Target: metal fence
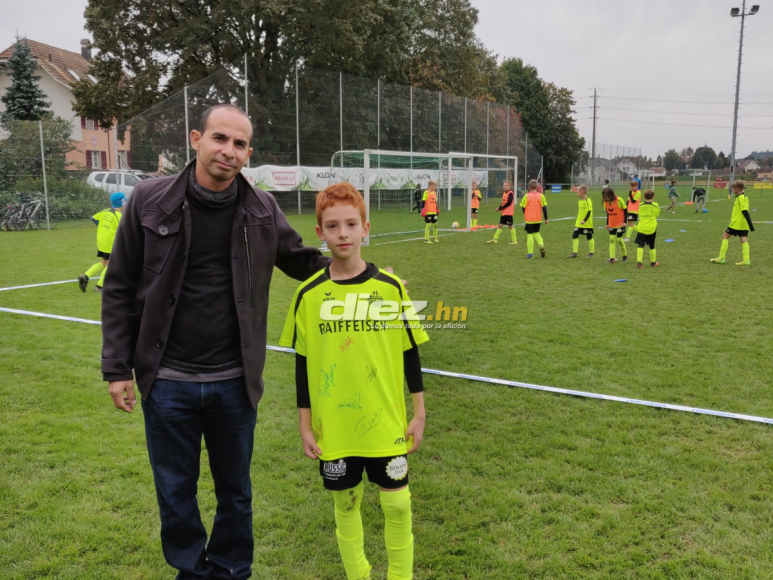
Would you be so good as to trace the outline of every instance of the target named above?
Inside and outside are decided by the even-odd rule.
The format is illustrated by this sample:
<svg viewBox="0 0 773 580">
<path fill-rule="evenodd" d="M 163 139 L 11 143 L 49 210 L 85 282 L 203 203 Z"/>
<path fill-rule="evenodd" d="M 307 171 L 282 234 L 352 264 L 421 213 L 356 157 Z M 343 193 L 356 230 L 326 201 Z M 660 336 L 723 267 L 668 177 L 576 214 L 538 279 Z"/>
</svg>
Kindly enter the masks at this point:
<svg viewBox="0 0 773 580">
<path fill-rule="evenodd" d="M 639 148 L 596 143 L 595 148 L 595 158 L 593 150 L 583 151 L 572 167 L 572 184 L 579 183 L 585 183 L 591 185 L 602 185 L 608 180 L 611 185 L 627 184 L 631 177 L 638 176 L 644 184 L 652 181 L 652 171 L 648 168 L 649 164 Z"/>
<path fill-rule="evenodd" d="M 240 71 L 222 70 L 193 84 L 110 131 L 109 143 L 96 146 L 74 141 L 77 130 L 70 121 L 55 119 L 31 122 L 9 120 L 5 129 L 0 129 L 0 229 L 10 230 L 48 227 L 74 220 L 83 220 L 109 205 L 109 194 L 118 190 L 130 194 L 132 186 L 147 174 L 177 174 L 195 155 L 189 144 L 189 132 L 197 127 L 202 113 L 212 104 L 228 102 L 246 109 L 253 125 L 253 153 L 247 166 L 275 165 L 282 166 L 330 167 L 332 157 L 339 150 L 385 149 L 408 152 L 450 152 L 517 156 L 519 184 L 541 175 L 542 157 L 530 142 L 517 111 L 510 106 L 297 65 L 284 74 L 268 78 L 246 79 Z M 313 191 L 291 194 L 297 190 L 284 188 L 274 192 L 285 212 L 313 212 Z M 97 154 L 98 163 L 90 168 L 74 160 Z M 502 192 L 484 192 L 493 196 Z"/>
<path fill-rule="evenodd" d="M 88 219 L 93 214 L 109 205 L 109 193 L 87 184 L 88 170 L 73 160 L 77 148 L 71 137 L 73 130 L 71 122 L 61 119 L 48 119 L 40 121 L 20 121 L 8 119 L 0 132 L 0 230 L 11 231 L 44 228 L 50 229 L 65 221 Z"/>
<path fill-rule="evenodd" d="M 202 113 L 212 104 L 226 102 L 246 108 L 253 125 L 253 153 L 249 161 L 250 168 L 265 165 L 316 167 L 329 167 L 334 153 L 344 150 L 383 149 L 406 152 L 441 153 L 454 152 L 517 156 L 519 161 L 518 175 L 521 182 L 541 175 L 542 157 L 531 143 L 517 113 L 512 107 L 340 73 L 299 66 L 286 75 L 270 80 L 245 79 L 234 72 L 223 70 L 190 86 L 117 128 L 117 139 L 130 138 L 128 169 L 152 173 L 174 174 L 195 156 L 188 139 L 190 130 L 197 127 Z M 313 192 L 282 188 L 274 192 L 283 210 L 290 213 L 313 211 Z"/>
</svg>

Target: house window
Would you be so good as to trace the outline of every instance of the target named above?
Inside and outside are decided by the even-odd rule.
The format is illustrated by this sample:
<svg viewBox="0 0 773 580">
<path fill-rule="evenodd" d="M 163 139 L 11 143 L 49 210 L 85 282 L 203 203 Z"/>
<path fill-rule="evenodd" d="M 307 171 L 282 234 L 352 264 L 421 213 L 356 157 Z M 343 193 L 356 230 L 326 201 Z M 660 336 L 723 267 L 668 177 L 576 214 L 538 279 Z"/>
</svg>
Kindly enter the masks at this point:
<svg viewBox="0 0 773 580">
<path fill-rule="evenodd" d="M 92 150 L 87 152 L 90 157 L 90 163 L 89 167 L 96 168 L 100 168 L 102 167 L 100 151 Z"/>
<path fill-rule="evenodd" d="M 127 151 L 125 150 L 118 150 L 118 154 L 119 168 L 125 169 L 129 168 L 128 162 Z"/>
<path fill-rule="evenodd" d="M 85 122 L 85 126 L 86 130 L 93 130 L 95 129 L 95 125 L 94 120 L 90 119 L 86 119 Z"/>
</svg>

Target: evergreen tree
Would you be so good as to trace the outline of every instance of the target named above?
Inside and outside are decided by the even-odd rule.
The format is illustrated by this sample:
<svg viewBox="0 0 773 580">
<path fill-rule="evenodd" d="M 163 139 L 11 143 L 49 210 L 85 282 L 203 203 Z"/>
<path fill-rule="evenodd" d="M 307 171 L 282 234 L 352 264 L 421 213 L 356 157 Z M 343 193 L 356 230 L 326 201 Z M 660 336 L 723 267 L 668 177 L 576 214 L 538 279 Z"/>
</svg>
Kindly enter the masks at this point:
<svg viewBox="0 0 773 580">
<path fill-rule="evenodd" d="M 50 115 L 46 108 L 51 105 L 43 99 L 47 97 L 37 84 L 41 77 L 34 74 L 36 65 L 33 60 L 31 51 L 25 39 L 17 39 L 13 54 L 8 61 L 8 67 L 10 71 L 5 73 L 13 79 L 11 85 L 1 99 L 7 109 L 0 120 L 5 128 L 8 120 L 12 119 L 23 120 L 38 120 Z"/>
</svg>

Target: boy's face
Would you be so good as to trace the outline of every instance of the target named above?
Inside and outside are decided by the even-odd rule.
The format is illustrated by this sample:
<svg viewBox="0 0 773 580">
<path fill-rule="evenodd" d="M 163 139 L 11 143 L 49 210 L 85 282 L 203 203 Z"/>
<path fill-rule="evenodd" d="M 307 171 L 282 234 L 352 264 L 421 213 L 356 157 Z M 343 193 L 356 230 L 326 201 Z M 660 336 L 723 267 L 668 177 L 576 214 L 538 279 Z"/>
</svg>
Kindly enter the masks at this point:
<svg viewBox="0 0 773 580">
<path fill-rule="evenodd" d="M 638 182 L 634 181 L 630 182 L 631 189 L 634 191 L 637 191 L 638 189 Z"/>
<path fill-rule="evenodd" d="M 428 184 L 428 190 L 433 192 L 436 191 L 436 187 L 437 187 L 435 183 L 432 183 Z"/>
<path fill-rule="evenodd" d="M 580 189 L 579 189 L 577 193 L 578 198 L 583 199 L 587 196 L 587 191 Z"/>
<path fill-rule="evenodd" d="M 733 192 L 735 195 L 739 195 L 743 193 L 744 192 L 744 188 L 739 188 L 733 187 Z"/>
<path fill-rule="evenodd" d="M 363 224 L 358 210 L 353 206 L 346 204 L 337 204 L 323 211 L 321 218 L 321 225 L 316 225 L 316 232 L 319 239 L 325 241 L 334 256 L 341 259 L 349 258 L 360 254 L 360 248 L 362 240 L 369 233 L 369 223 Z"/>
<path fill-rule="evenodd" d="M 510 182 L 506 181 L 503 184 L 503 188 L 505 192 L 510 191 L 512 188 Z"/>
</svg>

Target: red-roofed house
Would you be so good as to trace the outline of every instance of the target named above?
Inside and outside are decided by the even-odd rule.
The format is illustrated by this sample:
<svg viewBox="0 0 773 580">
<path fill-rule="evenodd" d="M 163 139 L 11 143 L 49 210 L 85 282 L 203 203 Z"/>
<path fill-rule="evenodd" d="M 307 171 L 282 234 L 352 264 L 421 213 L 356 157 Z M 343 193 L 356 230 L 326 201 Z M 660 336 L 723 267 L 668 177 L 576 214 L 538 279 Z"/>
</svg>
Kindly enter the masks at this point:
<svg viewBox="0 0 773 580">
<path fill-rule="evenodd" d="M 76 149 L 67 155 L 67 159 L 83 167 L 98 169 L 115 169 L 115 154 L 113 147 L 112 134 L 100 129 L 96 121 L 78 116 L 74 113 L 72 106 L 74 99 L 71 88 L 72 84 L 84 78 L 97 82 L 89 73 L 91 54 L 87 40 L 81 40 L 81 52 L 77 53 L 57 48 L 30 39 L 22 39 L 18 42 L 26 42 L 38 64 L 35 74 L 41 77 L 37 85 L 46 95 L 46 101 L 51 103 L 48 108 L 55 115 L 73 122 L 72 140 L 76 142 Z M 7 62 L 14 50 L 15 43 L 0 53 L 0 95 L 4 94 L 13 80 L 7 75 L 8 69 Z M 118 144 L 122 167 L 127 167 L 130 145 L 130 138 L 128 132 L 125 141 Z M 4 111 L 4 106 L 0 100 L 0 112 Z"/>
</svg>

